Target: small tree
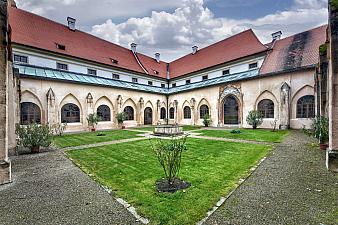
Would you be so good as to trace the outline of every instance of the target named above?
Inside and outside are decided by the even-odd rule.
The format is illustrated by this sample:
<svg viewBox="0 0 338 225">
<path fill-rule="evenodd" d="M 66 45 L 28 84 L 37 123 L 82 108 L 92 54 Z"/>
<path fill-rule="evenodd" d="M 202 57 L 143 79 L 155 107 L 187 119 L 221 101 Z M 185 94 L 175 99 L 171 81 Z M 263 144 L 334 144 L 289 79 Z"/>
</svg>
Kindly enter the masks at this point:
<svg viewBox="0 0 338 225">
<path fill-rule="evenodd" d="M 270 122 L 270 123 L 273 128 L 272 132 L 275 132 L 277 127 L 277 121 L 279 120 L 275 119 L 274 120 Z"/>
<path fill-rule="evenodd" d="M 19 137 L 18 144 L 20 146 L 26 147 L 30 149 L 32 153 L 38 153 L 40 149 L 40 147 L 48 147 L 51 145 L 52 141 L 51 142 L 52 133 L 49 125 L 40 125 L 35 123 L 23 126 L 17 125 L 16 128 L 16 133 Z"/>
<path fill-rule="evenodd" d="M 51 131 L 53 135 L 62 136 L 63 133 L 67 126 L 67 123 L 54 123 L 56 124 L 52 124 L 50 127 Z"/>
<path fill-rule="evenodd" d="M 98 123 L 100 121 L 100 117 L 96 114 L 94 113 L 90 113 L 92 114 L 89 114 L 87 118 L 88 124 L 91 128 L 92 126 L 92 131 L 95 131 L 95 127 Z"/>
<path fill-rule="evenodd" d="M 125 114 L 124 112 L 119 112 L 121 113 L 117 113 L 116 116 L 117 121 L 119 126 L 122 126 L 125 120 L 126 119 Z"/>
<path fill-rule="evenodd" d="M 164 171 L 165 178 L 169 185 L 170 186 L 172 186 L 175 180 L 178 176 L 181 166 L 181 160 L 182 152 L 187 149 L 186 144 L 186 136 L 185 136 L 181 138 L 172 137 L 170 140 L 156 139 L 157 142 L 154 145 L 151 141 L 152 148 L 156 155 L 160 164 L 162 167 Z"/>
<path fill-rule="evenodd" d="M 311 126 L 312 134 L 313 132 L 314 137 L 318 139 L 321 144 L 322 144 L 326 143 L 329 139 L 329 119 L 323 116 L 317 116 L 314 120 L 313 118 L 313 122 Z"/>
<path fill-rule="evenodd" d="M 263 120 L 262 115 L 259 111 L 253 110 L 251 111 L 250 111 L 246 119 L 247 123 L 253 127 L 253 129 L 255 129 L 262 124 Z"/>
<path fill-rule="evenodd" d="M 203 117 L 203 123 L 205 127 L 208 127 L 212 122 L 211 118 L 210 118 L 209 114 L 205 114 Z"/>
</svg>

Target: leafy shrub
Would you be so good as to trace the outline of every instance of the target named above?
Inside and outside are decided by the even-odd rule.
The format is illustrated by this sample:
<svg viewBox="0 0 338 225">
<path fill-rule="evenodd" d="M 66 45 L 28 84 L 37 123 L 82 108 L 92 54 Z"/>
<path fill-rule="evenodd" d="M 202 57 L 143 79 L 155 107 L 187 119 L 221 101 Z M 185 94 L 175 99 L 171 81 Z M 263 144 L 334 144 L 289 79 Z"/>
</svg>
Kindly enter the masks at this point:
<svg viewBox="0 0 338 225">
<path fill-rule="evenodd" d="M 231 130 L 230 133 L 235 134 L 240 134 L 242 132 L 239 130 Z"/>
<path fill-rule="evenodd" d="M 275 132 L 277 127 L 277 121 L 279 120 L 275 119 L 274 120 L 270 122 L 270 123 L 273 128 L 272 132 Z"/>
<path fill-rule="evenodd" d="M 35 123 L 23 126 L 17 125 L 16 128 L 16 134 L 17 134 L 19 138 L 18 145 L 21 146 L 26 147 L 30 149 L 32 153 L 36 153 L 39 152 L 40 147 L 49 147 L 51 144 L 52 133 L 49 125 L 40 125 Z"/>
<path fill-rule="evenodd" d="M 208 127 L 212 122 L 211 118 L 210 118 L 209 114 L 205 114 L 203 117 L 203 123 L 205 127 Z"/>
<path fill-rule="evenodd" d="M 94 128 L 96 127 L 94 126 L 98 124 L 99 121 L 100 123 L 100 118 L 96 113 L 92 113 L 90 114 L 89 114 L 87 118 L 88 124 L 88 125 L 93 127 Z"/>
<path fill-rule="evenodd" d="M 263 120 L 262 115 L 259 111 L 253 110 L 251 111 L 249 111 L 249 113 L 246 119 L 247 123 L 253 127 L 253 129 L 255 129 L 263 123 Z"/>
<path fill-rule="evenodd" d="M 305 129 L 305 127 L 303 127 L 303 132 L 308 135 L 314 137 L 320 141 L 320 143 L 324 143 L 328 141 L 329 139 L 329 119 L 323 116 L 316 116 L 318 117 L 314 118 L 310 129 Z"/>
<path fill-rule="evenodd" d="M 124 112 L 119 112 L 121 113 L 117 113 L 116 116 L 117 121 L 119 125 L 123 124 L 123 123 L 125 120 L 126 119 L 125 114 Z"/>
<path fill-rule="evenodd" d="M 154 145 L 151 141 L 152 148 L 156 155 L 160 164 L 163 168 L 165 177 L 169 184 L 169 185 L 173 184 L 174 181 L 178 176 L 180 170 L 181 164 L 181 156 L 183 151 L 187 149 L 186 144 L 186 136 L 180 138 L 173 137 L 169 140 L 160 139 L 156 139 L 156 143 Z"/>
<path fill-rule="evenodd" d="M 53 135 L 62 136 L 63 133 L 67 126 L 67 123 L 55 123 L 57 124 L 52 124 L 50 127 L 51 131 Z"/>
</svg>

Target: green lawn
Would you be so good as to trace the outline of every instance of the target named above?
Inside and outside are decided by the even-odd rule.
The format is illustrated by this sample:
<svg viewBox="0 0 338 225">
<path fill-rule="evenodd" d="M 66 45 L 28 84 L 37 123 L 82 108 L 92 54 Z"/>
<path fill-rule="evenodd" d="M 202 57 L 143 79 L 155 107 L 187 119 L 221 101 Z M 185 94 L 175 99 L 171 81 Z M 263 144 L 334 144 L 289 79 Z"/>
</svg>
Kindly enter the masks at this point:
<svg viewBox="0 0 338 225">
<path fill-rule="evenodd" d="M 114 130 L 112 131 L 93 132 L 89 132 L 74 134 L 65 134 L 62 136 L 55 136 L 53 142 L 57 147 L 62 148 L 67 147 L 71 147 L 83 145 L 96 143 L 105 142 L 116 140 L 126 139 L 138 137 L 137 134 L 141 134 L 142 133 L 132 131 L 124 130 Z M 102 133 L 106 135 L 104 136 L 97 136 L 98 133 Z"/>
<path fill-rule="evenodd" d="M 201 133 L 201 136 L 217 137 L 224 138 L 236 139 L 249 140 L 261 142 L 266 142 L 277 143 L 282 142 L 283 138 L 289 133 L 287 130 L 280 130 L 273 132 L 271 130 L 257 129 L 256 130 L 250 129 L 238 129 L 242 132 L 239 134 L 233 134 L 229 132 L 232 130 L 200 130 L 196 132 Z"/>
<path fill-rule="evenodd" d="M 158 193 L 155 189 L 155 181 L 163 176 L 163 172 L 150 146 L 150 142 L 145 140 L 118 144 L 82 150 L 67 151 L 67 154 L 83 171 L 89 174 L 94 179 L 100 183 L 111 188 L 117 196 L 121 197 L 126 200 L 134 206 L 140 214 L 150 219 L 152 224 L 193 224 L 205 217 L 208 210 L 214 206 L 221 196 L 226 196 L 231 190 L 235 188 L 240 178 L 247 176 L 248 170 L 267 154 L 271 146 L 195 139 L 189 138 L 187 141 L 188 150 L 183 153 L 180 177 L 185 180 L 191 182 L 192 186 L 184 191 L 180 191 L 173 194 L 163 193 Z"/>
<path fill-rule="evenodd" d="M 183 130 L 186 131 L 196 130 L 201 129 L 201 126 L 184 125 L 183 125 Z M 138 130 L 149 131 L 154 131 L 155 126 L 149 126 L 145 127 L 141 127 L 131 128 L 132 129 Z"/>
</svg>

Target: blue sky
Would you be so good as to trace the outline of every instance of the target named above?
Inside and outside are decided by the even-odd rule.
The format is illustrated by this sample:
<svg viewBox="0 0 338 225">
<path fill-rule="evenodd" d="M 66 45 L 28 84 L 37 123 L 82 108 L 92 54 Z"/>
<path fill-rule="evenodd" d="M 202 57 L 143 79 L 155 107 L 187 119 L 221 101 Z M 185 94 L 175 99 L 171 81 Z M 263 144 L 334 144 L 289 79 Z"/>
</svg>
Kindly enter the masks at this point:
<svg viewBox="0 0 338 225">
<path fill-rule="evenodd" d="M 157 52 L 161 52 L 161 58 L 168 61 L 189 53 L 194 44 L 201 48 L 247 29 L 252 29 L 263 43 L 271 41 L 271 33 L 281 30 L 284 37 L 327 23 L 327 0 L 169 0 L 102 0 L 98 1 L 90 0 L 16 0 L 18 7 L 65 24 L 67 15 L 77 19 L 77 28 L 125 47 L 129 48 L 130 43 L 134 42 L 138 44 L 139 51 L 151 56 Z"/>
</svg>

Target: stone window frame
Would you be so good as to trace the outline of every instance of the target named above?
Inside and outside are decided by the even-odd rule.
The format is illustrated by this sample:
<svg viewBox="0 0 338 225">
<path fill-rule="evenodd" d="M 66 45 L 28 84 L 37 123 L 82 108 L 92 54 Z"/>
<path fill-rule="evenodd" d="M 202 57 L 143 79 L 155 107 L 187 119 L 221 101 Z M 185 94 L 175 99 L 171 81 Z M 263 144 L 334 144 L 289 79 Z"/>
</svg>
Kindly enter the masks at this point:
<svg viewBox="0 0 338 225">
<path fill-rule="evenodd" d="M 99 119 L 103 122 L 107 122 L 111 121 L 111 111 L 110 106 L 102 104 L 104 105 L 100 105 L 97 109 L 97 115 L 101 118 Z"/>
<path fill-rule="evenodd" d="M 68 104 L 63 105 L 61 109 L 61 122 L 64 123 L 80 123 L 81 120 L 80 119 L 81 114 L 80 107 L 73 103 L 66 103 Z"/>
<path fill-rule="evenodd" d="M 20 124 L 23 125 L 27 125 L 33 123 L 41 124 L 41 111 L 40 107 L 36 104 L 32 102 L 23 102 L 21 103 L 20 104 Z"/>
<path fill-rule="evenodd" d="M 131 121 L 135 120 L 134 113 L 134 108 L 131 106 L 126 106 L 123 111 L 125 115 L 125 120 L 127 121 Z"/>
<path fill-rule="evenodd" d="M 301 97 L 297 100 L 296 109 L 296 118 L 314 118 L 315 116 L 315 96 L 313 95 L 306 95 Z"/>
<path fill-rule="evenodd" d="M 274 106 L 275 108 L 274 102 L 270 99 L 263 99 L 258 103 L 257 108 L 257 110 L 261 113 L 262 117 L 262 118 L 273 119 L 274 117 Z"/>
</svg>

